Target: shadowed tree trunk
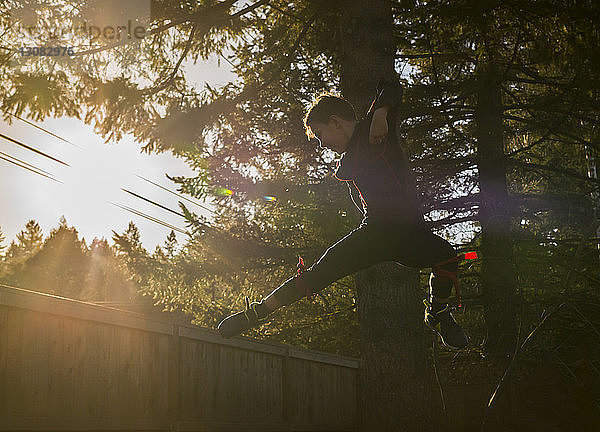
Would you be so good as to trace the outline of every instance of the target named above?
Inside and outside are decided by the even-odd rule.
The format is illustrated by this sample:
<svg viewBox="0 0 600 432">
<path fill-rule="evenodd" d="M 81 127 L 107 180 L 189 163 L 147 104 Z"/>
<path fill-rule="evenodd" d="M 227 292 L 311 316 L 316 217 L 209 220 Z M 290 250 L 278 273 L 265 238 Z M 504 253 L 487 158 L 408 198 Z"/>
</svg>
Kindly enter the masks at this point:
<svg viewBox="0 0 600 432">
<path fill-rule="evenodd" d="M 362 396 L 361 417 L 361 432 L 410 431 L 431 430 L 427 411 L 430 389 L 428 378 L 418 271 L 400 266 L 394 263 L 387 263 L 367 269 L 356 276 L 361 339 L 360 391 Z M 396 44 L 393 35 L 391 4 L 389 0 L 370 1 L 367 8 L 363 1 L 344 1 L 340 29 L 342 38 L 341 85 L 343 94 L 357 109 L 359 115 L 367 110 L 374 97 L 376 84 L 379 78 L 395 78 L 394 59 Z"/>
<path fill-rule="evenodd" d="M 482 229 L 480 250 L 482 257 L 482 292 L 484 299 L 484 317 L 487 335 L 485 346 L 487 353 L 501 361 L 498 365 L 505 366 L 515 348 L 516 340 L 515 312 L 516 284 L 511 228 L 511 211 L 507 187 L 503 129 L 503 110 L 500 77 L 496 66 L 491 61 L 481 64 L 478 72 L 477 103 L 475 108 L 476 136 L 478 142 L 479 180 L 481 200 L 479 217 Z M 512 402 L 510 398 L 505 397 L 496 408 L 496 414 L 486 427 L 491 431 L 504 431 L 511 424 L 513 417 Z"/>
<path fill-rule="evenodd" d="M 477 128 L 479 181 L 481 193 L 481 206 L 479 216 L 482 229 L 481 245 L 482 265 L 482 292 L 485 299 L 484 313 L 487 332 L 486 350 L 491 354 L 504 354 L 514 351 L 515 341 L 515 275 L 511 231 L 511 212 L 507 188 L 505 157 L 503 147 L 503 110 L 501 96 L 500 77 L 492 62 L 482 65 L 478 75 L 477 102 L 475 113 Z"/>
<path fill-rule="evenodd" d="M 418 289 L 419 279 L 418 272 L 401 267 L 393 263 L 386 263 L 361 272 L 356 276 L 361 343 L 361 378 L 360 387 L 362 394 L 362 432 L 381 431 L 426 431 L 433 430 L 431 423 L 434 413 L 430 407 L 431 387 L 427 372 L 428 368 L 427 364 L 422 316 L 421 297 Z"/>
</svg>

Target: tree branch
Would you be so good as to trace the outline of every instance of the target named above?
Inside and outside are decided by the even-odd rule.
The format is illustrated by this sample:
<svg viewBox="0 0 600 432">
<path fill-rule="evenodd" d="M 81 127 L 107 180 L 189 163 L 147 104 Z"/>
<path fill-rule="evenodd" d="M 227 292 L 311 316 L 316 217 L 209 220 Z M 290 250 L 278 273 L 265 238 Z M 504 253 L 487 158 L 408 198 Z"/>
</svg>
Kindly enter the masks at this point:
<svg viewBox="0 0 600 432">
<path fill-rule="evenodd" d="M 503 389 L 505 384 L 508 380 L 512 371 L 513 370 L 519 355 L 529 341 L 534 335 L 545 323 L 549 318 L 559 312 L 562 307 L 566 304 L 561 302 L 552 312 L 545 314 L 543 318 L 535 328 L 530 333 L 520 346 L 518 346 L 512 359 L 509 365 L 491 397 L 485 410 L 481 430 L 483 432 L 485 429 L 486 423 L 490 413 Z"/>
<path fill-rule="evenodd" d="M 542 137 L 538 139 L 534 142 L 533 143 L 514 151 L 506 155 L 507 159 L 508 158 L 512 157 L 518 154 L 529 150 L 541 143 L 547 139 L 551 133 L 550 131 L 547 131 Z"/>
<path fill-rule="evenodd" d="M 251 5 L 250 5 L 243 9 L 231 15 L 231 18 L 236 18 L 249 12 L 265 4 L 267 4 L 270 2 L 267 0 L 259 0 L 259 1 Z"/>
<path fill-rule="evenodd" d="M 513 165 L 528 168 L 537 169 L 545 171 L 552 172 L 564 175 L 568 177 L 587 182 L 595 183 L 600 185 L 600 179 L 591 178 L 580 174 L 575 171 L 570 169 L 553 167 L 545 165 L 538 164 L 525 162 L 513 159 L 506 158 L 506 162 Z"/>
<path fill-rule="evenodd" d="M 195 131 L 190 132 L 190 137 L 195 134 L 198 129 L 202 128 L 206 121 L 206 116 L 214 118 L 223 113 L 225 109 L 239 103 L 250 99 L 273 82 L 280 76 L 282 71 L 291 63 L 293 54 L 295 53 L 308 30 L 317 17 L 315 12 L 305 24 L 288 52 L 279 64 L 275 64 L 271 63 L 272 71 L 268 73 L 261 74 L 268 77 L 260 84 L 245 87 L 240 93 L 230 99 L 226 95 L 222 95 L 211 102 L 187 112 L 179 114 L 178 118 L 174 119 L 178 125 L 184 123 L 188 124 L 193 123 Z M 162 120 L 169 121 L 168 116 Z"/>
<path fill-rule="evenodd" d="M 513 115 L 505 114 L 503 116 L 504 119 L 516 121 L 524 124 L 531 125 L 537 127 L 541 127 L 543 126 L 534 120 L 521 117 Z M 563 132 L 551 131 L 557 136 L 562 136 L 567 139 L 570 139 L 580 144 L 587 145 L 592 145 L 593 147 L 593 142 L 589 141 L 585 141 L 584 139 L 568 133 Z"/>
<path fill-rule="evenodd" d="M 148 36 L 159 33 L 181 24 L 190 22 L 197 25 L 201 24 L 201 20 L 207 22 L 206 11 L 202 9 L 202 13 L 197 13 L 173 20 L 169 24 L 165 24 L 158 27 L 147 32 L 145 36 Z M 225 21 L 235 19 L 269 2 L 266 0 L 259 0 L 259 1 L 233 14 L 219 20 L 211 22 L 212 27 Z M 93 54 L 111 49 L 131 42 L 132 40 L 125 39 L 100 47 L 75 53 L 74 56 L 81 56 Z M 238 1 L 236 0 L 228 0 L 217 4 L 213 8 L 213 14 L 217 13 L 230 7 Z"/>
<path fill-rule="evenodd" d="M 195 24 L 191 29 L 190 34 L 185 47 L 170 76 L 159 85 L 148 88 L 141 91 L 142 95 L 149 96 L 154 94 L 166 88 L 172 84 L 182 62 L 187 55 L 191 47 L 197 27 Z"/>
<path fill-rule="evenodd" d="M 439 228 L 444 226 L 453 225 L 460 223 L 467 222 L 474 222 L 478 221 L 477 216 L 470 216 L 460 217 L 456 218 L 452 216 L 445 218 L 439 220 L 426 222 L 427 226 L 430 228 Z"/>
</svg>

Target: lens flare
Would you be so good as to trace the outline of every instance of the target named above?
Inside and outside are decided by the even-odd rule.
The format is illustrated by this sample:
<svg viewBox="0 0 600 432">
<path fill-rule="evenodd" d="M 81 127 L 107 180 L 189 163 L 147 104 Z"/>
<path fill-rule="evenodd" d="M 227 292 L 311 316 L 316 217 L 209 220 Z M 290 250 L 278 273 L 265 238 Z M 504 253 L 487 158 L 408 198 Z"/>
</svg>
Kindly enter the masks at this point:
<svg viewBox="0 0 600 432">
<path fill-rule="evenodd" d="M 233 191 L 229 189 L 221 187 L 216 187 L 214 190 L 214 194 L 216 195 L 225 196 L 229 196 L 233 195 Z"/>
<path fill-rule="evenodd" d="M 272 196 L 265 196 L 263 197 L 266 201 L 271 202 L 275 202 L 277 200 L 276 197 Z"/>
</svg>

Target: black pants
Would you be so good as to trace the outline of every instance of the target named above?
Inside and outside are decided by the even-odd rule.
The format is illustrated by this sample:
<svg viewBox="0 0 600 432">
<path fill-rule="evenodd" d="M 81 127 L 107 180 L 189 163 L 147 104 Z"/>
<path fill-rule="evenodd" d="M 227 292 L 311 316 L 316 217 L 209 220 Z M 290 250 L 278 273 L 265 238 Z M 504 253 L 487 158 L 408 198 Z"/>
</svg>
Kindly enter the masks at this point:
<svg viewBox="0 0 600 432">
<path fill-rule="evenodd" d="M 456 251 L 449 242 L 434 234 L 423 224 L 388 224 L 363 222 L 361 225 L 327 249 L 319 259 L 299 277 L 292 277 L 269 295 L 276 298 L 281 305 L 290 304 L 311 292 L 318 292 L 341 278 L 380 263 L 392 261 L 411 268 L 427 268 L 456 256 Z M 450 296 L 453 282 L 448 278 L 431 274 L 430 283 L 430 294 L 438 298 L 446 298 Z M 458 263 L 449 263 L 441 268 L 456 273 Z"/>
</svg>

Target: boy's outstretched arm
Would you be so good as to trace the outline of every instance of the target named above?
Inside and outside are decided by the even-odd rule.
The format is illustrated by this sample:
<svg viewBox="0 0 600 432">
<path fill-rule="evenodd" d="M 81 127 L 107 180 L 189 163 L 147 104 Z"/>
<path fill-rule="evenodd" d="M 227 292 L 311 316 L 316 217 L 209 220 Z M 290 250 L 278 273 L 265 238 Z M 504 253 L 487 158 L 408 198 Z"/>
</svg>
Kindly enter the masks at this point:
<svg viewBox="0 0 600 432">
<path fill-rule="evenodd" d="M 403 92 L 402 87 L 397 80 L 389 81 L 381 79 L 377 86 L 377 97 L 372 104 L 368 114 L 373 113 L 370 129 L 369 140 L 370 144 L 377 144 L 383 141 L 389 130 L 387 118 L 389 112 L 396 109 L 401 102 Z"/>
<path fill-rule="evenodd" d="M 384 106 L 379 108 L 374 111 L 373 116 L 371 122 L 369 136 L 369 143 L 373 145 L 381 143 L 385 138 L 388 132 L 388 126 L 387 119 L 388 107 Z"/>
</svg>

